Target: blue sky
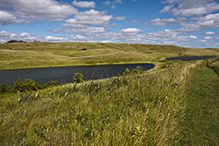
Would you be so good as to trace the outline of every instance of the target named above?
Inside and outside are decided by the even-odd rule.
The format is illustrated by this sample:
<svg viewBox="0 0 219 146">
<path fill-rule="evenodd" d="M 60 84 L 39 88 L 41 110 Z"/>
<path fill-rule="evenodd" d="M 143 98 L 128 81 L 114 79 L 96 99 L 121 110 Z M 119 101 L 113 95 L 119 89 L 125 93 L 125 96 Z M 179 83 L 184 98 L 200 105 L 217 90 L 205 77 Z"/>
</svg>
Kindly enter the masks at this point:
<svg viewBox="0 0 219 146">
<path fill-rule="evenodd" d="M 219 4 L 218 0 L 105 0 L 89 0 L 85 1 L 81 0 L 11 0 L 0 0 L 0 42 L 3 43 L 13 39 L 18 40 L 29 41 L 64 42 L 105 42 L 128 43 L 155 44 L 159 44 L 163 45 L 168 44 L 181 46 L 185 47 L 204 48 L 210 47 L 215 48 L 219 48 Z"/>
</svg>

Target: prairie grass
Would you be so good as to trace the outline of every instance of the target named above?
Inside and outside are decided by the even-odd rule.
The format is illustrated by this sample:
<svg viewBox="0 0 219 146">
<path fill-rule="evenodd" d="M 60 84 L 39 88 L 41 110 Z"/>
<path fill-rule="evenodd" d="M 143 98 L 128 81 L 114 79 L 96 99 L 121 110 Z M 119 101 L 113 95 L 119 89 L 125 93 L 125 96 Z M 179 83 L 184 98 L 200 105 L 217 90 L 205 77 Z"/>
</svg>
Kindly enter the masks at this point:
<svg viewBox="0 0 219 146">
<path fill-rule="evenodd" d="M 135 63 L 148 63 L 155 62 L 163 60 L 168 57 L 183 56 L 204 56 L 208 55 L 219 56 L 219 51 L 216 49 L 203 49 L 187 48 L 169 45 L 157 45 L 135 44 L 127 44 L 105 43 L 60 43 L 38 42 L 20 42 L 16 43 L 10 43 L 0 44 L 0 70 L 12 69 L 25 68 L 48 67 L 66 66 L 87 65 L 110 64 Z"/>
<path fill-rule="evenodd" d="M 140 74 L 108 78 L 110 79 L 89 81 L 78 84 L 68 84 L 34 92 L 0 95 L 0 145 L 93 145 L 162 145 L 177 145 L 181 139 L 184 128 L 182 125 L 185 117 L 186 105 L 186 95 L 184 94 L 187 88 L 187 81 L 193 68 L 202 61 L 194 61 L 188 62 L 177 61 L 173 62 L 167 62 L 165 66 L 161 65 L 150 71 Z"/>
<path fill-rule="evenodd" d="M 214 70 L 219 76 L 219 57 L 217 58 L 208 60 L 207 66 L 213 69 L 214 69 Z"/>
<path fill-rule="evenodd" d="M 185 119 L 182 124 L 185 129 L 182 135 L 183 137 L 180 142 L 180 145 L 210 145 L 214 146 L 219 145 L 219 124 L 218 126 L 219 120 L 219 111 L 218 107 L 219 103 L 219 78 L 217 74 L 211 69 L 206 66 L 207 62 L 205 61 L 195 68 L 191 75 L 191 79 L 188 83 L 188 87 L 185 93 L 187 97 L 187 105 Z M 208 61 L 215 61 L 218 59 L 212 59 Z"/>
</svg>

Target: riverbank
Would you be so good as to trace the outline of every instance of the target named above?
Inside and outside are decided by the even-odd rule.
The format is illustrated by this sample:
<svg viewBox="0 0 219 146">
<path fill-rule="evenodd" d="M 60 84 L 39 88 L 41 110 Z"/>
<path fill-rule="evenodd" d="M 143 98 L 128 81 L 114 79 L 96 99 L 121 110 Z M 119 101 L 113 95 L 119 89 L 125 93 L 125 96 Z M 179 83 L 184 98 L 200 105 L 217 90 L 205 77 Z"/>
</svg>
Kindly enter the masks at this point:
<svg viewBox="0 0 219 146">
<path fill-rule="evenodd" d="M 0 70 L 16 69 L 37 68 L 54 67 L 73 66 L 96 65 L 128 64 L 139 63 L 154 63 L 155 65 L 166 58 L 170 57 L 185 56 L 219 56 L 219 52 L 218 49 L 205 49 L 187 48 L 170 45 L 158 45 L 136 44 L 129 44 L 107 43 L 61 43 L 39 42 L 19 42 L 15 43 L 10 43 L 0 44 Z"/>
<path fill-rule="evenodd" d="M 193 72 L 186 91 L 187 107 L 185 113 L 185 119 L 182 124 L 185 127 L 183 137 L 180 144 L 183 145 L 219 145 L 219 124 L 218 126 L 219 120 L 219 111 L 218 107 L 219 103 L 219 78 L 217 74 L 211 69 L 207 67 L 206 61 L 205 61 L 196 68 Z"/>
<path fill-rule="evenodd" d="M 5 94 L 0 96 L 0 118 L 1 122 L 0 129 L 0 143 L 3 145 L 17 145 L 21 144 L 26 145 L 78 145 L 82 144 L 93 145 L 161 145 L 173 145 L 178 143 L 181 137 L 182 128 L 180 122 L 184 119 L 185 111 L 185 98 L 186 82 L 192 69 L 200 61 L 185 62 L 179 61 L 167 66 L 162 66 L 151 71 L 140 74 L 117 77 L 110 78 L 106 80 L 85 82 L 79 85 L 75 84 L 70 84 L 33 92 L 13 94 Z"/>
</svg>

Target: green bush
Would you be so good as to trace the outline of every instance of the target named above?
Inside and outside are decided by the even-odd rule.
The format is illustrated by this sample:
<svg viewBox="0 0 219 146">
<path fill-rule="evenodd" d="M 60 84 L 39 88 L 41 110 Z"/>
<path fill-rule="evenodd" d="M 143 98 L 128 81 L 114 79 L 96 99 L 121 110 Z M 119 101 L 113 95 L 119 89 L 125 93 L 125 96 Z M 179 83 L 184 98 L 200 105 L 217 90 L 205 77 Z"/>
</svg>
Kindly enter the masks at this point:
<svg viewBox="0 0 219 146">
<path fill-rule="evenodd" d="M 31 79 L 24 79 L 24 80 L 23 82 L 20 78 L 15 82 L 13 84 L 13 88 L 12 86 L 13 91 L 17 92 L 17 91 L 21 92 L 30 91 L 36 91 L 38 90 L 40 86 L 38 82 L 35 82 Z"/>
<path fill-rule="evenodd" d="M 10 92 L 11 88 L 9 85 L 5 84 L 1 84 L 0 87 L 0 92 L 5 93 L 6 92 Z"/>
<path fill-rule="evenodd" d="M 123 76 L 129 75 L 130 71 L 127 67 L 126 70 L 123 72 Z"/>
<path fill-rule="evenodd" d="M 75 83 L 82 83 L 83 81 L 83 79 L 81 79 L 85 77 L 80 73 L 75 73 L 73 79 Z"/>
</svg>

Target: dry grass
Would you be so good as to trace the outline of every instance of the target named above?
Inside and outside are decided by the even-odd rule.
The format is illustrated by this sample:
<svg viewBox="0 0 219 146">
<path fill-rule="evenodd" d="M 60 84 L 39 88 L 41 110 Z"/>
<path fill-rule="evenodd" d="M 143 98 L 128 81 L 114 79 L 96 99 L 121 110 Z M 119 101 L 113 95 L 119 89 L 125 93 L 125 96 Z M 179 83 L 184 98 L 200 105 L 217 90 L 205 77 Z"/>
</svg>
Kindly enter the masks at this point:
<svg viewBox="0 0 219 146">
<path fill-rule="evenodd" d="M 186 97 L 185 93 L 187 80 L 194 64 L 198 62 L 184 62 L 180 61 L 176 62 L 173 61 L 169 67 L 161 69 L 156 68 L 154 70 L 131 76 L 114 77 L 106 80 L 94 81 L 90 81 L 79 84 L 70 84 L 47 89 L 36 92 L 32 92 L 19 94 L 5 94 L 0 97 L 0 143 L 3 145 L 71 145 L 72 142 L 75 145 L 176 145 L 181 138 L 182 128 L 180 124 L 184 118 L 185 114 L 185 101 Z"/>
<path fill-rule="evenodd" d="M 145 63 L 161 61 L 167 57 L 180 56 L 187 55 L 194 56 L 219 55 L 218 50 L 214 49 L 205 49 L 185 48 L 176 46 L 168 45 L 163 46 L 161 45 L 130 44 L 103 43 L 60 43 L 38 42 L 32 42 L 28 43 L 21 42 L 17 43 L 12 43 L 0 44 L 0 70 L 10 69 L 25 68 L 45 67 L 66 66 L 84 65 L 105 64 L 133 63 L 140 63 L 145 62 Z M 83 51 L 84 47 L 87 49 Z"/>
</svg>

